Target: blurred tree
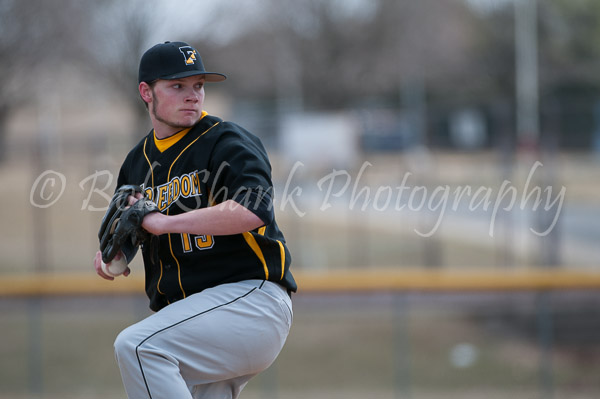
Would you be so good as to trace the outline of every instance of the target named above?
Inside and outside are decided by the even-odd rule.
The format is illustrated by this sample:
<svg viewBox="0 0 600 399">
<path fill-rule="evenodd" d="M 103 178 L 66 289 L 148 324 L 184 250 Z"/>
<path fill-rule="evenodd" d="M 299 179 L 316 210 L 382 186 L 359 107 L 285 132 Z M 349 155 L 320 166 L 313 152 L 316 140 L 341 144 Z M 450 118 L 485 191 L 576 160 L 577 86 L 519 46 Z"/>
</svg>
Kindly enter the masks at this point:
<svg viewBox="0 0 600 399">
<path fill-rule="evenodd" d="M 146 109 L 139 97 L 137 85 L 139 58 L 151 43 L 153 30 L 158 25 L 157 20 L 159 16 L 156 12 L 156 2 L 152 1 L 134 0 L 123 2 L 115 0 L 100 0 L 89 3 L 80 17 L 86 21 L 86 26 L 77 36 L 73 37 L 73 45 L 71 55 L 90 76 L 95 76 L 95 80 L 106 83 L 106 87 L 112 94 L 124 99 L 129 106 L 140 126 L 148 125 Z M 141 135 L 145 132 L 141 129 L 135 130 L 132 134 Z"/>
<path fill-rule="evenodd" d="M 203 19 L 198 11 L 199 5 L 192 1 L 188 2 L 166 3 L 159 0 L 129 0 L 125 2 L 117 0 L 99 0 L 87 3 L 81 18 L 86 21 L 85 26 L 73 40 L 73 48 L 72 55 L 87 73 L 94 76 L 97 81 L 106 83 L 105 89 L 110 90 L 112 94 L 124 100 L 135 116 L 135 126 L 140 126 L 132 131 L 132 139 L 135 141 L 145 133 L 143 126 L 150 128 L 147 111 L 138 93 L 138 70 L 140 57 L 151 46 L 159 42 L 183 40 L 193 44 L 206 35 L 205 31 L 218 22 L 214 19 L 205 18 L 207 22 L 200 23 Z M 206 6 L 204 12 L 211 8 Z M 184 14 L 180 10 L 187 10 Z"/>
<path fill-rule="evenodd" d="M 33 99 L 39 71 L 60 67 L 61 63 L 76 60 L 81 70 L 89 72 L 102 87 L 127 101 L 143 125 L 147 123 L 146 113 L 137 91 L 137 66 L 142 52 L 150 45 L 163 40 L 186 40 L 199 48 L 208 68 L 225 72 L 229 77 L 227 91 L 237 99 L 277 101 L 288 106 L 310 109 L 338 109 L 372 101 L 399 105 L 405 85 L 422 85 L 429 98 L 450 104 L 486 102 L 493 98 L 512 99 L 514 95 L 514 17 L 512 1 L 498 2 L 498 6 L 485 9 L 474 7 L 475 1 L 457 0 L 303 0 L 271 0 L 202 2 L 181 0 L 175 5 L 153 0 L 101 0 L 83 3 L 72 0 L 58 0 L 54 2 L 1 0 L 0 8 L 0 141 L 6 135 L 2 126 L 13 108 Z M 570 80 L 596 86 L 600 54 L 600 3 L 595 0 L 539 0 L 541 87 L 548 87 Z M 182 17 L 180 9 L 185 9 L 189 12 Z M 37 62 L 31 62 L 33 53 Z"/>
<path fill-rule="evenodd" d="M 73 6 L 71 0 L 59 0 L 52 2 L 37 0 L 22 1 L 14 0 L 1 0 L 0 5 L 0 162 L 6 157 L 6 124 L 10 116 L 20 107 L 38 100 L 39 91 L 44 89 L 44 78 L 47 71 L 59 68 L 62 57 L 62 53 L 69 42 L 69 37 L 80 28 L 78 19 L 70 20 L 69 16 L 73 14 L 69 11 Z"/>
<path fill-rule="evenodd" d="M 593 0 L 546 0 L 537 2 L 538 6 L 539 32 L 538 39 L 540 86 L 543 90 L 550 90 L 567 82 L 582 82 L 597 86 L 600 82 L 600 76 L 597 72 L 600 68 L 600 2 Z M 490 94 L 499 93 L 508 94 L 506 89 L 511 90 L 514 85 L 514 11 L 512 2 L 505 2 L 502 6 L 479 13 L 481 42 L 487 50 L 479 49 L 478 54 L 486 57 L 485 70 L 492 75 L 496 84 L 491 87 Z"/>
<path fill-rule="evenodd" d="M 415 79 L 422 79 L 432 86 L 463 88 L 473 85 L 473 71 L 481 68 L 475 50 L 479 44 L 477 20 L 462 0 L 439 1 L 435 0 L 400 0 L 354 1 L 309 0 L 301 2 L 290 0 L 264 0 L 261 7 L 262 13 L 255 20 L 254 28 L 232 39 L 217 57 L 220 69 L 229 70 L 232 76 L 245 76 L 243 80 L 236 81 L 236 87 L 242 95 L 273 97 L 289 95 L 301 96 L 309 108 L 338 108 L 352 105 L 372 97 L 397 99 L 401 83 Z"/>
<path fill-rule="evenodd" d="M 600 3 L 596 0 L 551 0 L 546 2 L 540 2 L 541 36 L 541 69 L 546 85 L 551 86 L 567 81 L 577 81 L 598 87 L 600 83 L 600 34 Z"/>
<path fill-rule="evenodd" d="M 540 13 L 541 27 L 540 72 L 544 102 L 542 112 L 549 120 L 547 124 L 550 130 L 555 132 L 553 146 L 591 149 L 600 150 L 600 122 L 598 110 L 600 109 L 600 42 L 600 2 L 591 0 L 568 1 L 564 0 L 552 0 L 540 4 Z"/>
<path fill-rule="evenodd" d="M 589 147 L 592 133 L 597 127 L 594 118 L 600 96 L 600 47 L 600 2 L 593 0 L 538 0 L 538 67 L 541 122 L 544 126 L 553 125 L 553 129 L 558 129 L 559 144 L 564 147 L 572 146 L 582 148 Z M 481 22 L 480 37 L 485 51 L 478 51 L 479 55 L 487 57 L 484 69 L 489 76 L 489 86 L 484 92 L 490 99 L 499 98 L 514 109 L 515 71 L 515 46 L 514 3 L 506 1 L 502 6 L 480 12 L 479 17 Z M 480 80 L 482 76 L 473 76 Z M 551 118 L 551 122 L 542 119 Z"/>
</svg>

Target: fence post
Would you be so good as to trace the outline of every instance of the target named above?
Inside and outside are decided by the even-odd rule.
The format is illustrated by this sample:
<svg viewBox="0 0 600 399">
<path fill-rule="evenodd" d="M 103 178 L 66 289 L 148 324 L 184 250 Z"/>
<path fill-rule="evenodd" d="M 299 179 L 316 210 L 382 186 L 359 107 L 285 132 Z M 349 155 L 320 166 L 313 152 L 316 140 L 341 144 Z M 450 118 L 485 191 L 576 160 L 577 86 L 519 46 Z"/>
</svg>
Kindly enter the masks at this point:
<svg viewBox="0 0 600 399">
<path fill-rule="evenodd" d="M 541 398 L 546 399 L 552 399 L 554 396 L 554 384 L 552 360 L 553 340 L 553 323 L 551 299 L 549 292 L 541 292 L 537 294 L 536 303 L 538 339 L 540 353 L 539 371 Z"/>
<path fill-rule="evenodd" d="M 28 388 L 31 398 L 43 398 L 43 368 L 42 361 L 43 357 L 42 332 L 42 310 L 41 308 L 42 300 L 39 296 L 29 297 L 28 306 L 28 315 L 29 323 L 28 341 L 29 345 L 28 358 Z"/>
<path fill-rule="evenodd" d="M 409 324 L 409 308 L 408 293 L 398 293 L 394 295 L 394 341 L 395 357 L 394 372 L 395 380 L 394 389 L 395 393 L 394 397 L 398 399 L 410 399 L 411 395 L 411 362 Z"/>
</svg>

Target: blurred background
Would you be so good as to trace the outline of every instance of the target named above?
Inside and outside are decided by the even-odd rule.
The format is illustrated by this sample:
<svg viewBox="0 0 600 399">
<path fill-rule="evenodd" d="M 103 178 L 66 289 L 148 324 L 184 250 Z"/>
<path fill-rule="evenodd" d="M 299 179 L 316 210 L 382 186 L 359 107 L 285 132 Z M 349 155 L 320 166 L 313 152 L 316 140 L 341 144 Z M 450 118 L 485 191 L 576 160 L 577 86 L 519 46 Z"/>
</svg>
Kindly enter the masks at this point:
<svg viewBox="0 0 600 399">
<path fill-rule="evenodd" d="M 206 85 L 205 111 L 238 123 L 260 137 L 269 151 L 273 168 L 278 223 L 286 235 L 300 289 L 294 297 L 295 322 L 287 344 L 276 364 L 249 384 L 242 398 L 305 398 L 595 398 L 600 397 L 600 187 L 600 2 L 593 0 L 229 0 L 29 1 L 0 0 L 0 184 L 4 197 L 0 213 L 0 324 L 4 337 L 0 342 L 0 398 L 124 398 L 111 344 L 120 330 L 149 314 L 140 259 L 134 260 L 132 276 L 107 283 L 95 276 L 91 262 L 97 248 L 97 230 L 116 183 L 118 169 L 129 149 L 151 130 L 146 110 L 137 92 L 137 66 L 142 53 L 157 42 L 185 40 L 199 50 L 207 70 L 228 74 L 226 83 Z"/>
</svg>

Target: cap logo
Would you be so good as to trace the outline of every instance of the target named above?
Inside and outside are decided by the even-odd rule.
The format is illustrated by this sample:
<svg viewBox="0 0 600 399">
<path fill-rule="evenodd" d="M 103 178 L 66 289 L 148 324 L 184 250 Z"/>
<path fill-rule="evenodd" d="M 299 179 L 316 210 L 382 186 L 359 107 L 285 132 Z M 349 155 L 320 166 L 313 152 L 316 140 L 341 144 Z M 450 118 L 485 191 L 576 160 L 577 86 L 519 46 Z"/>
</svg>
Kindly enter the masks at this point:
<svg viewBox="0 0 600 399">
<path fill-rule="evenodd" d="M 192 65 L 195 63 L 196 57 L 196 50 L 194 49 L 190 46 L 181 46 L 183 47 L 179 47 L 180 52 L 183 54 L 186 66 L 187 65 Z"/>
</svg>

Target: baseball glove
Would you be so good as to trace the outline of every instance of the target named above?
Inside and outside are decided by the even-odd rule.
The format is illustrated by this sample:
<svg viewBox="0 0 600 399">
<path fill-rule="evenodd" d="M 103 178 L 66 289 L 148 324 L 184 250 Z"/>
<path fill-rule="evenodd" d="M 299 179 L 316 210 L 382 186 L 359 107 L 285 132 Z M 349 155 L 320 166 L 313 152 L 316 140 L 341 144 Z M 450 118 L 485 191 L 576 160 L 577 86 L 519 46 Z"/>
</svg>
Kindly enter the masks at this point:
<svg viewBox="0 0 600 399">
<path fill-rule="evenodd" d="M 148 234 L 141 226 L 143 219 L 147 214 L 158 211 L 157 206 L 151 201 L 144 197 L 139 200 L 133 205 L 129 206 L 127 199 L 130 195 L 134 196 L 138 193 L 142 193 L 141 187 L 132 185 L 124 185 L 116 191 L 103 218 L 98 235 L 100 243 L 100 250 L 102 253 L 102 259 L 105 263 L 109 263 L 121 249 L 126 258 L 128 263 L 134 258 L 140 244 L 147 239 Z"/>
</svg>

